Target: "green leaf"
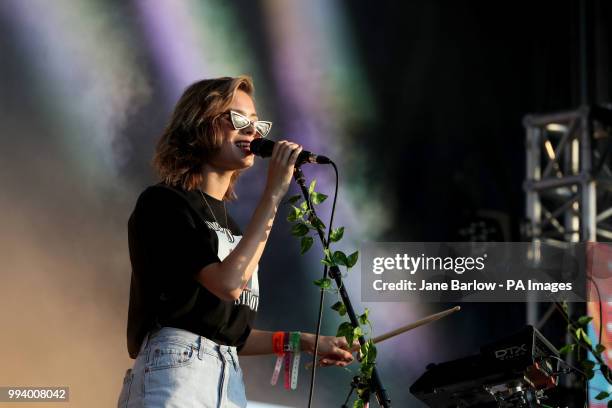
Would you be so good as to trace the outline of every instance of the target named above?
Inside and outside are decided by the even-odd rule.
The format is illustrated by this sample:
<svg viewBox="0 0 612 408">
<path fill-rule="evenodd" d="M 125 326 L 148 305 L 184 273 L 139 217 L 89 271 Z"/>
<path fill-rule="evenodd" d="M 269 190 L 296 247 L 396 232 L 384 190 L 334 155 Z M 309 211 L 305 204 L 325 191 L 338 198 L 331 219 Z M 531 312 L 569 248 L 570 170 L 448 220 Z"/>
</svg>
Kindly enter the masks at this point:
<svg viewBox="0 0 612 408">
<path fill-rule="evenodd" d="M 317 217 L 311 217 L 311 223 L 315 228 L 319 228 L 323 230 L 326 228 L 323 222 Z"/>
<path fill-rule="evenodd" d="M 328 196 L 324 194 L 315 192 L 314 191 L 311 195 L 311 201 L 313 205 L 317 205 L 322 203 Z"/>
<path fill-rule="evenodd" d="M 287 221 L 291 222 L 295 222 L 299 220 L 301 218 L 302 212 L 300 209 L 294 206 L 292 206 L 292 208 L 287 218 Z"/>
<path fill-rule="evenodd" d="M 596 364 L 592 361 L 588 360 L 585 360 L 581 362 L 582 367 L 586 369 L 594 369 L 595 365 Z"/>
<path fill-rule="evenodd" d="M 357 399 L 356 399 L 353 405 L 353 408 L 364 408 L 365 406 L 365 404 L 363 400 L 359 398 Z"/>
<path fill-rule="evenodd" d="M 371 342 L 371 340 L 368 340 L 364 345 L 360 347 L 359 354 L 359 360 L 362 361 L 366 361 L 367 363 L 367 358 L 371 350 L 370 348 Z"/>
<path fill-rule="evenodd" d="M 356 338 L 363 335 L 363 331 L 361 327 L 355 327 L 353 331 L 353 338 Z M 351 344 L 350 342 L 349 344 Z"/>
<path fill-rule="evenodd" d="M 304 236 L 301 240 L 301 248 L 300 253 L 303 255 L 305 253 L 312 247 L 314 240 L 312 237 L 308 236 Z"/>
<path fill-rule="evenodd" d="M 377 356 L 377 349 L 372 340 L 369 340 L 370 344 L 370 349 L 368 355 L 367 361 L 370 363 L 374 364 Z"/>
<path fill-rule="evenodd" d="M 301 196 L 302 195 L 296 195 L 289 197 L 287 200 L 287 202 L 291 204 L 295 204 L 296 202 L 300 200 Z"/>
<path fill-rule="evenodd" d="M 337 242 L 341 240 L 343 236 L 344 231 L 344 227 L 338 227 L 340 228 L 333 229 L 330 234 L 330 242 Z"/>
<path fill-rule="evenodd" d="M 305 201 L 300 204 L 300 208 L 303 212 L 307 212 L 309 208 L 308 207 L 308 203 Z"/>
<path fill-rule="evenodd" d="M 316 280 L 314 282 L 315 285 L 320 287 L 323 289 L 327 289 L 331 288 L 332 283 L 330 278 L 323 278 L 322 279 Z"/>
<path fill-rule="evenodd" d="M 307 234 L 309 230 L 307 226 L 303 223 L 299 223 L 294 225 L 291 231 L 291 234 L 295 236 L 303 236 Z"/>
<path fill-rule="evenodd" d="M 359 323 L 362 325 L 366 325 L 368 322 L 369 310 L 370 309 L 366 308 L 363 314 L 359 316 Z"/>
<path fill-rule="evenodd" d="M 343 302 L 339 301 L 330 307 L 334 310 L 337 311 L 340 316 L 344 316 L 347 313 L 346 308 Z"/>
<path fill-rule="evenodd" d="M 360 359 L 361 361 L 367 363 L 365 364 L 371 363 L 369 364 L 374 363 L 377 354 L 377 350 L 371 338 L 360 348 Z"/>
<path fill-rule="evenodd" d="M 339 337 L 344 336 L 347 334 L 352 334 L 353 332 L 353 327 L 350 322 L 343 322 L 338 327 L 336 336 Z"/>
<path fill-rule="evenodd" d="M 593 321 L 593 317 L 589 316 L 583 316 L 578 319 L 578 323 L 579 325 L 585 327 L 592 319 Z"/>
<path fill-rule="evenodd" d="M 593 378 L 595 373 L 594 372 L 592 369 L 586 369 L 585 372 L 586 375 L 588 380 L 592 379 Z"/>
<path fill-rule="evenodd" d="M 576 344 L 566 344 L 568 345 L 564 345 L 559 351 L 560 354 L 568 354 L 574 351 L 576 346 Z"/>
<path fill-rule="evenodd" d="M 321 263 L 330 267 L 334 266 L 334 263 L 333 262 L 328 260 L 328 259 L 325 258 L 321 260 Z"/>
<path fill-rule="evenodd" d="M 345 254 L 341 251 L 335 251 L 332 258 L 334 263 L 337 265 L 342 265 L 346 266 L 348 262 L 348 260 Z"/>
<path fill-rule="evenodd" d="M 606 347 L 601 344 L 597 344 L 597 346 L 595 348 L 596 353 L 600 354 L 607 349 L 606 348 Z"/>
<path fill-rule="evenodd" d="M 358 257 L 358 251 L 355 251 L 355 252 L 348 256 L 347 263 L 346 267 L 351 268 L 357 263 Z"/>
<path fill-rule="evenodd" d="M 361 364 L 360 371 L 365 379 L 370 379 L 371 377 L 374 366 L 374 363 L 366 363 L 362 362 Z"/>
<path fill-rule="evenodd" d="M 336 336 L 339 337 L 345 337 L 347 341 L 348 345 L 353 343 L 354 335 L 354 328 L 351 324 L 350 322 L 343 322 L 338 328 Z"/>
<path fill-rule="evenodd" d="M 585 329 L 579 328 L 576 331 L 576 336 L 579 340 L 581 339 L 582 341 L 590 346 L 592 345 L 592 343 L 590 339 L 584 330 Z"/>
<path fill-rule="evenodd" d="M 313 179 L 310 184 L 308 190 L 309 194 L 312 194 L 314 191 L 314 189 L 316 185 L 316 179 Z"/>
<path fill-rule="evenodd" d="M 335 265 L 330 251 L 328 248 L 325 248 L 324 251 L 324 259 L 321 260 L 321 263 L 330 267 Z"/>
<path fill-rule="evenodd" d="M 603 400 L 611 396 L 610 395 L 608 392 L 602 391 L 594 397 L 596 398 L 594 399 L 599 400 Z"/>
</svg>

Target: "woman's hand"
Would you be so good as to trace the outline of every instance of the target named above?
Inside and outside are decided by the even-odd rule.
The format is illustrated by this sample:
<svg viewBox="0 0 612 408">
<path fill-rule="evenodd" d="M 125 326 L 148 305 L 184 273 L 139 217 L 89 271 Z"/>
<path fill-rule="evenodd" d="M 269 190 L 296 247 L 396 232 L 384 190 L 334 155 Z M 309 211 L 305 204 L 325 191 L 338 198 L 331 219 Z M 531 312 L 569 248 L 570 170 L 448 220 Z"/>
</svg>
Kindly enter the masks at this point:
<svg viewBox="0 0 612 408">
<path fill-rule="evenodd" d="M 319 366 L 337 366 L 344 367 L 349 364 L 354 360 L 352 353 L 359 351 L 360 346 L 357 340 L 356 340 L 351 348 L 349 348 L 345 337 L 325 336 L 320 336 L 318 346 Z M 310 353 L 314 353 L 314 342 L 315 338 L 314 334 L 308 333 L 302 333 L 301 344 L 302 342 L 302 350 Z"/>
<path fill-rule="evenodd" d="M 268 171 L 267 182 L 265 191 L 270 195 L 279 200 L 286 194 L 293 174 L 294 165 L 299 154 L 303 148 L 297 144 L 283 140 L 275 143 L 268 167 Z"/>
</svg>

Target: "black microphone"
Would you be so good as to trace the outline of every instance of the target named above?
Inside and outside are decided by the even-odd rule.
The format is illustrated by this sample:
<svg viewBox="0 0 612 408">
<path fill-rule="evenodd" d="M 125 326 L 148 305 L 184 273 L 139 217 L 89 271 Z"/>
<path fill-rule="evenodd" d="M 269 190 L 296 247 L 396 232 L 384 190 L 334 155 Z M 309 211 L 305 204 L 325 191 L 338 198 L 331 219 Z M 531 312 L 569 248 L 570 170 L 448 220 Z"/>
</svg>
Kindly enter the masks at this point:
<svg viewBox="0 0 612 408">
<path fill-rule="evenodd" d="M 271 140 L 262 138 L 256 138 L 250 142 L 250 151 L 255 154 L 263 158 L 271 157 L 275 142 Z M 299 154 L 295 164 L 299 165 L 305 163 L 328 164 L 332 162 L 327 156 L 317 155 L 308 151 L 302 150 Z"/>
</svg>

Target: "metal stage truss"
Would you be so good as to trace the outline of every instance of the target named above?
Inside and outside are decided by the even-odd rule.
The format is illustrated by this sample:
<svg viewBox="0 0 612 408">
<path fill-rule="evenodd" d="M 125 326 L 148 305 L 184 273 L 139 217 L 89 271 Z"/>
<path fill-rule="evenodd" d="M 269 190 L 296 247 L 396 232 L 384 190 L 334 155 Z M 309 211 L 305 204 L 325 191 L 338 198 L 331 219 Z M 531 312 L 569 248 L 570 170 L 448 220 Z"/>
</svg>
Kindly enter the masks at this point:
<svg viewBox="0 0 612 408">
<path fill-rule="evenodd" d="M 527 222 L 524 226 L 524 232 L 528 239 L 546 241 L 552 243 L 598 241 L 612 241 L 612 150 L 611 130 L 612 124 L 612 108 L 598 106 L 596 107 L 583 107 L 573 111 L 539 115 L 527 115 L 523 122 L 526 129 L 526 178 L 525 182 Z"/>
<path fill-rule="evenodd" d="M 567 242 L 612 241 L 612 108 L 608 106 L 583 107 L 575 110 L 548 114 L 526 115 L 523 121 L 526 131 L 526 179 L 524 183 L 526 194 L 526 222 L 523 226 L 523 234 L 528 240 L 562 246 Z M 527 306 L 527 323 L 540 327 L 550 315 L 550 311 L 540 317 L 537 303 L 531 301 Z"/>
<path fill-rule="evenodd" d="M 524 185 L 526 196 L 526 221 L 523 227 L 523 234 L 527 240 L 562 246 L 570 242 L 612 241 L 612 108 L 608 106 L 583 106 L 576 110 L 549 114 L 534 114 L 525 116 L 523 122 L 526 132 L 526 178 Z M 547 311 L 541 311 L 538 302 L 527 302 L 527 323 L 541 328 L 554 312 L 554 305 L 550 305 Z M 568 304 L 568 313 L 585 314 L 585 305 Z M 573 387 L 567 377 L 564 381 L 566 387 Z M 573 364 L 573 359 L 568 355 L 568 362 Z M 572 342 L 568 335 L 567 342 Z"/>
</svg>

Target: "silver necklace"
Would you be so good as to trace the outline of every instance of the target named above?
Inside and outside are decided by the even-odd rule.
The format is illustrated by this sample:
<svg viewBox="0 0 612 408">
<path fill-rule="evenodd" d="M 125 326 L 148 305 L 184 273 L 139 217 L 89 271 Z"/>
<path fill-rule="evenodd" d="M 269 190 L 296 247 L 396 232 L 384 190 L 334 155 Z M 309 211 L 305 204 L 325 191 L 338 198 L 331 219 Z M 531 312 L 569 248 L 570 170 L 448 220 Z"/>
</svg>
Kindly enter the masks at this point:
<svg viewBox="0 0 612 408">
<path fill-rule="evenodd" d="M 225 233 L 227 237 L 229 242 L 234 242 L 234 237 L 229 228 L 228 220 L 227 216 L 226 205 L 224 201 L 223 202 L 225 217 L 225 227 L 221 226 L 221 225 L 216 218 L 215 214 L 212 209 L 205 196 L 202 190 L 198 189 L 204 202 L 205 202 L 214 220 Z"/>
</svg>

